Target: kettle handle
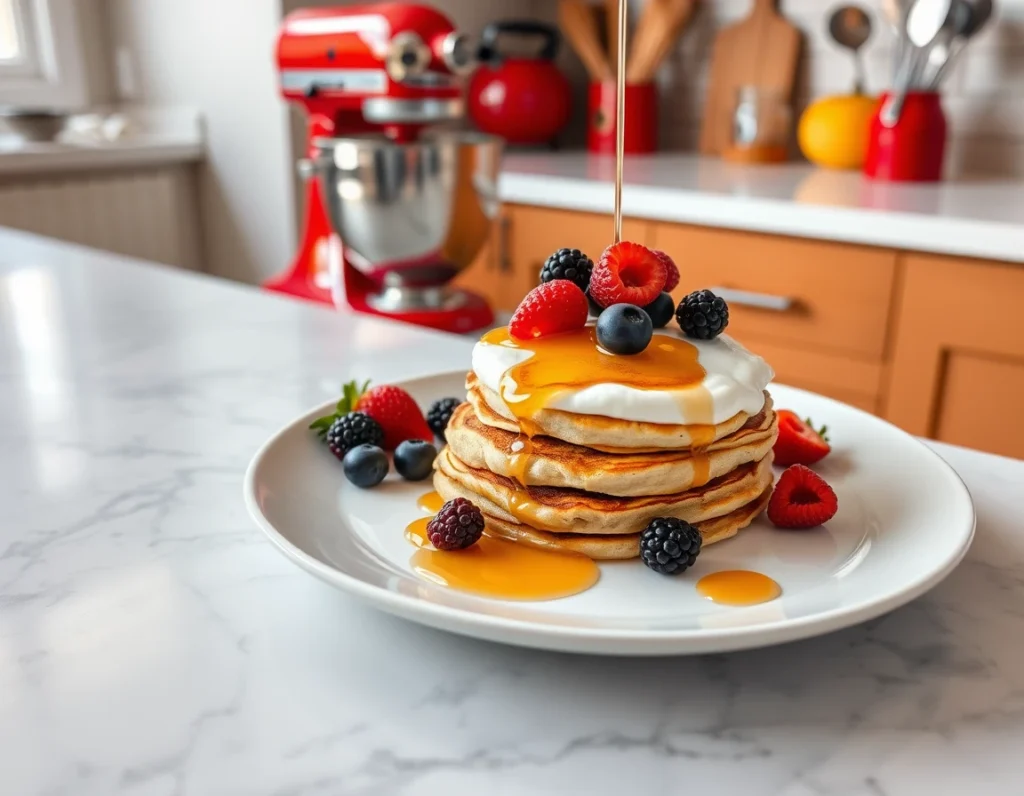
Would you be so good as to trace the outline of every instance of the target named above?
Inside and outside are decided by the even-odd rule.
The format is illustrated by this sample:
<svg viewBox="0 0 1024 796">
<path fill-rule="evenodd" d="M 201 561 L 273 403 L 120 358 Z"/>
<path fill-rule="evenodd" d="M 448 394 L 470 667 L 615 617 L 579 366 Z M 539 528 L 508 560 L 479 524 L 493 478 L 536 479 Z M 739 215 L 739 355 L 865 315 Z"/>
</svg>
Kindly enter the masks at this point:
<svg viewBox="0 0 1024 796">
<path fill-rule="evenodd" d="M 508 34 L 522 36 L 539 36 L 545 39 L 537 57 L 544 60 L 552 60 L 556 57 L 561 40 L 561 35 L 556 27 L 540 22 L 525 20 L 506 20 L 489 23 L 483 30 L 481 34 L 478 55 L 480 61 L 487 62 L 496 60 L 498 56 L 497 49 L 497 40 L 501 34 Z"/>
</svg>

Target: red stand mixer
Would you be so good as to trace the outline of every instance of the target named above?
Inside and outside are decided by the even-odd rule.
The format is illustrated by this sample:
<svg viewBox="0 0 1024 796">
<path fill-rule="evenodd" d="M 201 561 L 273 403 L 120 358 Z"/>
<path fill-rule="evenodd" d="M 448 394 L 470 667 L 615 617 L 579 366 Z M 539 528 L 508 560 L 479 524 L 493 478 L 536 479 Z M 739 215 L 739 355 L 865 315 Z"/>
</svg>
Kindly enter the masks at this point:
<svg viewBox="0 0 1024 796">
<path fill-rule="evenodd" d="M 485 243 L 498 212 L 497 181 L 502 147 L 497 139 L 454 128 L 464 113 L 462 77 L 473 70 L 477 59 L 465 35 L 456 32 L 447 17 L 429 7 L 400 2 L 298 11 L 286 16 L 276 45 L 282 96 L 303 106 L 308 115 L 308 157 L 298 165 L 305 182 L 306 216 L 298 255 L 288 272 L 267 282 L 265 288 L 328 303 L 346 302 L 355 310 L 449 331 L 466 332 L 491 324 L 494 316 L 483 298 L 447 284 L 459 271 L 471 263 Z"/>
</svg>

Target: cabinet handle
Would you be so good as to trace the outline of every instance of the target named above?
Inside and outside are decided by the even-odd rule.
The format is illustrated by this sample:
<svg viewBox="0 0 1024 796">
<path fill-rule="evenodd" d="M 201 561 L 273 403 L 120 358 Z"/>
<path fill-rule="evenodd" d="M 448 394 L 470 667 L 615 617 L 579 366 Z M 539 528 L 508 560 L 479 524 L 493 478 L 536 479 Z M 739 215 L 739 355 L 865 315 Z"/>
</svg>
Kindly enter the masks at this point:
<svg viewBox="0 0 1024 796">
<path fill-rule="evenodd" d="M 790 311 L 796 302 L 792 297 L 720 287 L 709 288 L 709 290 L 730 304 L 779 312 Z"/>
<path fill-rule="evenodd" d="M 508 243 L 510 220 L 508 216 L 503 215 L 499 218 L 498 231 L 498 261 L 499 271 L 503 273 L 509 273 L 512 269 L 511 259 L 508 250 Z"/>
</svg>

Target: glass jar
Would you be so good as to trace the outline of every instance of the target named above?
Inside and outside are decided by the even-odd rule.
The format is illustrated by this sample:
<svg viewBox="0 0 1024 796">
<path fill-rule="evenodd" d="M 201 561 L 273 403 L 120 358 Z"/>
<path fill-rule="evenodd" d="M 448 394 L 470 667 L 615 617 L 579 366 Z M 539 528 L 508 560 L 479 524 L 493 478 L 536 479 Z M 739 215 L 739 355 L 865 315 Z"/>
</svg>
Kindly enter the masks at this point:
<svg viewBox="0 0 1024 796">
<path fill-rule="evenodd" d="M 788 148 L 792 125 L 792 111 L 787 97 L 784 92 L 774 88 L 758 86 L 741 86 L 737 91 L 732 117 L 732 142 L 722 155 L 731 161 L 749 163 L 778 163 L 788 159 Z"/>
</svg>

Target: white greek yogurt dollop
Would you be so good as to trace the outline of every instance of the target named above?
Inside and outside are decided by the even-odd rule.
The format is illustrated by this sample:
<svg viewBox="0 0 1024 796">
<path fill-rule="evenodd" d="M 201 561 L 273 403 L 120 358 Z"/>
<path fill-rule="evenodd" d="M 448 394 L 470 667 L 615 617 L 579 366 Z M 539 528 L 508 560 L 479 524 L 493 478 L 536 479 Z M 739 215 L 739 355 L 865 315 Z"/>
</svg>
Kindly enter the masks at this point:
<svg viewBox="0 0 1024 796">
<path fill-rule="evenodd" d="M 670 424 L 722 423 L 742 411 L 754 416 L 764 405 L 764 390 L 775 374 L 767 362 L 727 336 L 723 335 L 710 341 L 686 340 L 698 350 L 698 361 L 707 374 L 699 385 L 681 385 L 679 390 L 666 389 L 646 390 L 610 382 L 600 383 L 580 389 L 568 388 L 556 395 L 548 407 L 574 413 L 609 417 L 628 421 Z M 472 353 L 472 370 L 483 385 L 499 395 L 502 378 L 509 369 L 533 356 L 530 351 L 478 341 Z M 689 408 L 698 404 L 685 398 L 694 390 L 708 390 L 712 404 L 712 418 L 687 416 Z M 654 331 L 653 346 L 660 335 L 684 340 L 680 332 L 663 329 Z M 495 410 L 511 418 L 512 414 L 503 406 L 493 406 Z"/>
</svg>

